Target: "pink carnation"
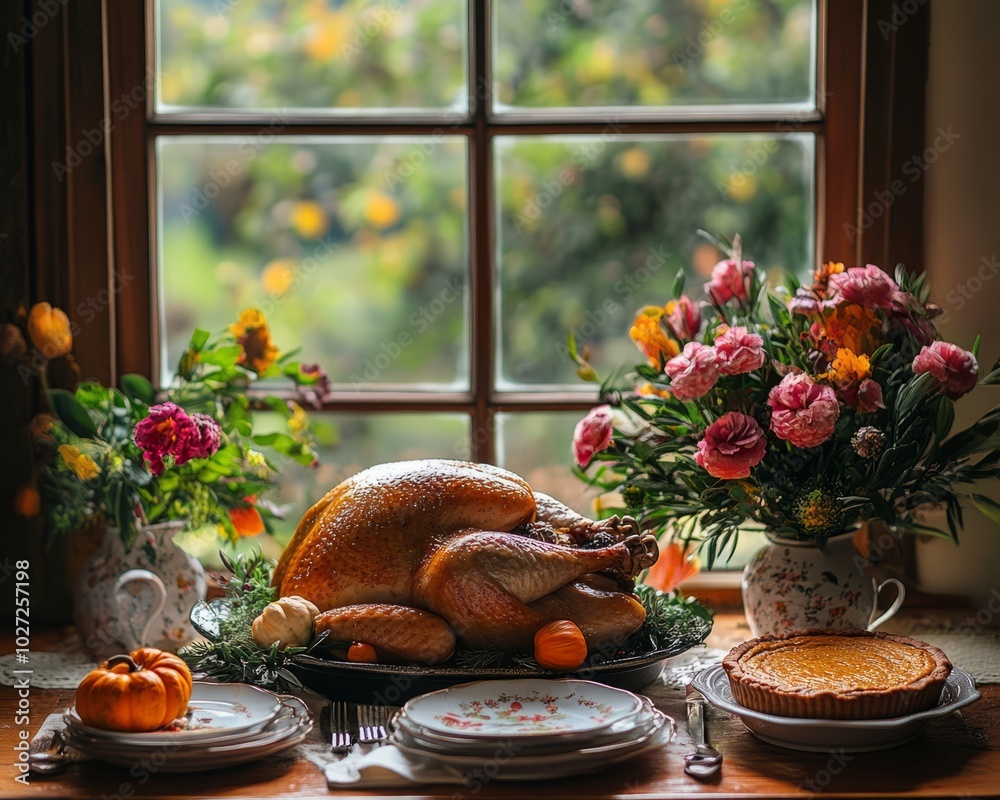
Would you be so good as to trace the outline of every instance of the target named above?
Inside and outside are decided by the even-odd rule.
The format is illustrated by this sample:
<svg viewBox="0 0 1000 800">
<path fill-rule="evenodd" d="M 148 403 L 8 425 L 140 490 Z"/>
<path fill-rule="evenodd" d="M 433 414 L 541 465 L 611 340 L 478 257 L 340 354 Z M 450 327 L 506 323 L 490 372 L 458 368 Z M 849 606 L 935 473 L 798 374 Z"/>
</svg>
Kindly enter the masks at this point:
<svg viewBox="0 0 1000 800">
<path fill-rule="evenodd" d="M 791 374 L 784 377 L 781 382 L 770 391 L 768 403 L 772 410 L 770 427 L 778 437 L 802 448 L 815 447 L 830 439 L 840 412 L 840 408 L 835 392 L 832 388 L 814 383 L 806 374 Z"/>
<path fill-rule="evenodd" d="M 741 301 L 747 299 L 749 276 L 755 268 L 754 262 L 743 260 L 740 266 L 733 259 L 719 261 L 712 270 L 710 282 L 704 286 L 706 291 L 716 303 L 721 304 L 734 297 Z"/>
<path fill-rule="evenodd" d="M 150 407 L 148 416 L 137 423 L 133 431 L 133 441 L 141 449 L 153 475 L 160 476 L 164 469 L 163 458 L 168 455 L 173 457 L 176 464 L 181 465 L 194 458 L 206 458 L 215 453 L 221 444 L 221 430 L 215 419 L 203 414 L 195 414 L 193 418 L 171 401 Z"/>
<path fill-rule="evenodd" d="M 677 339 L 689 340 L 698 335 L 702 321 L 701 309 L 686 295 L 682 295 L 675 301 L 669 302 L 666 306 L 666 321 Z"/>
<path fill-rule="evenodd" d="M 868 308 L 888 309 L 893 306 L 894 294 L 899 291 L 899 287 L 888 275 L 875 265 L 869 264 L 863 268 L 859 267 L 850 268 L 841 273 L 831 275 L 829 281 L 830 303 L 848 302 Z"/>
<path fill-rule="evenodd" d="M 575 426 L 572 445 L 575 462 L 583 469 L 590 463 L 595 454 L 607 448 L 611 442 L 613 434 L 611 411 L 610 406 L 602 405 L 594 408 Z"/>
<path fill-rule="evenodd" d="M 680 401 L 687 401 L 703 396 L 716 384 L 719 374 L 716 364 L 716 352 L 712 347 L 696 342 L 689 342 L 681 353 L 669 360 L 664 367 L 664 372 L 671 378 L 670 390 Z"/>
<path fill-rule="evenodd" d="M 766 358 L 763 348 L 763 338 L 756 334 L 750 334 L 745 326 L 736 326 L 728 329 L 715 339 L 714 346 L 717 356 L 716 360 L 718 371 L 724 375 L 735 375 L 749 372 L 759 368 L 765 363 Z"/>
<path fill-rule="evenodd" d="M 978 362 L 973 354 L 947 342 L 937 341 L 923 347 L 912 363 L 913 373 L 918 374 L 929 373 L 940 385 L 943 394 L 952 399 L 958 399 L 973 389 L 978 381 Z"/>
<path fill-rule="evenodd" d="M 725 414 L 707 428 L 703 439 L 699 441 L 696 460 L 711 476 L 723 479 L 737 479 L 749 477 L 751 468 L 759 463 L 764 458 L 766 446 L 766 434 L 754 418 L 739 412 L 734 411 Z"/>
</svg>

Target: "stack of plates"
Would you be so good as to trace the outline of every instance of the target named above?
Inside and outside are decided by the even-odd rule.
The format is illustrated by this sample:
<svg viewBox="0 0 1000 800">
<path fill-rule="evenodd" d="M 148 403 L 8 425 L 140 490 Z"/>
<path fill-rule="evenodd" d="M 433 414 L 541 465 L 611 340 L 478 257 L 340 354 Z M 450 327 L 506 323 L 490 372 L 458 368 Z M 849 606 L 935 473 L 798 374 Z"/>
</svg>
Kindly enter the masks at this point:
<svg viewBox="0 0 1000 800">
<path fill-rule="evenodd" d="M 409 757 L 505 780 L 532 780 L 593 772 L 668 743 L 676 730 L 672 719 L 661 713 L 646 699 L 626 691 L 587 681 L 529 679 L 484 681 L 455 686 L 410 700 L 393 719 L 393 742 Z"/>
<path fill-rule="evenodd" d="M 195 682 L 187 715 L 168 729 L 143 733 L 129 733 L 99 729 L 86 725 L 73 708 L 64 717 L 66 728 L 62 735 L 69 746 L 94 759 L 124 766 L 146 763 L 150 772 L 193 772 L 221 768 L 267 756 L 301 742 L 312 728 L 313 721 L 305 703 L 291 695 L 277 695 L 247 684 L 216 684 Z"/>
</svg>

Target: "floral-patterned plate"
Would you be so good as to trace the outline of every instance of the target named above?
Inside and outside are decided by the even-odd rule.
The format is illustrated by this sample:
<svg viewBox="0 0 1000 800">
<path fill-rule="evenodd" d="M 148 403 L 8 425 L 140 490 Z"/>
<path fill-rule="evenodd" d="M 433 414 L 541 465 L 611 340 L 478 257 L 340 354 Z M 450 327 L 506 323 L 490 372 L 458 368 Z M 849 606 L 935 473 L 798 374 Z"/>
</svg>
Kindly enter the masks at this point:
<svg viewBox="0 0 1000 800">
<path fill-rule="evenodd" d="M 632 693 L 589 681 L 528 679 L 517 680 L 481 681 L 452 687 L 415 698 L 407 702 L 402 711 L 413 723 L 435 732 L 464 737 L 503 737 L 548 736 L 559 733 L 572 734 L 600 730 L 642 710 L 642 700 Z"/>
<path fill-rule="evenodd" d="M 113 741 L 120 744 L 149 745 L 176 744 L 222 738 L 222 734 L 231 735 L 251 733 L 262 729 L 275 719 L 282 709 L 282 701 L 277 695 L 249 684 L 222 684 L 195 682 L 187 714 L 167 728 L 150 732 L 132 733 L 100 729 L 85 724 L 73 708 L 66 715 L 67 727 L 92 739 Z"/>
</svg>

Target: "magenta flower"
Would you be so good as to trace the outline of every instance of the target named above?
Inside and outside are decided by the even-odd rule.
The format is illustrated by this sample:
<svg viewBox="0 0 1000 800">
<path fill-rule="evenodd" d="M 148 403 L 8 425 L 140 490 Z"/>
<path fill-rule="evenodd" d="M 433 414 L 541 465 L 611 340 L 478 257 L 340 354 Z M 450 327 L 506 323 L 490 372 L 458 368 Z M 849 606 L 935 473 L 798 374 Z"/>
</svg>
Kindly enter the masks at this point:
<svg viewBox="0 0 1000 800">
<path fill-rule="evenodd" d="M 733 259 L 719 261 L 712 270 L 710 282 L 705 285 L 706 291 L 720 306 L 734 296 L 741 302 L 747 298 L 749 278 L 755 267 L 754 261 L 743 261 L 739 266 Z"/>
<path fill-rule="evenodd" d="M 749 333 L 747 328 L 742 326 L 729 328 L 715 339 L 714 346 L 717 355 L 716 362 L 719 373 L 726 375 L 734 375 L 750 372 L 761 367 L 765 362 L 766 356 L 763 350 L 763 340 L 761 336 Z"/>
<path fill-rule="evenodd" d="M 872 413 L 879 409 L 884 409 L 883 395 L 881 387 L 879 383 L 871 379 L 864 379 L 857 388 L 856 393 L 856 402 L 850 403 L 856 407 L 859 413 L 863 414 Z"/>
<path fill-rule="evenodd" d="M 973 389 L 978 381 L 978 364 L 974 355 L 951 343 L 936 340 L 928 346 L 923 347 L 912 363 L 913 372 L 917 374 L 930 373 L 940 386 L 942 393 L 953 400 L 961 397 Z"/>
<path fill-rule="evenodd" d="M 846 302 L 869 308 L 890 309 L 893 305 L 894 295 L 899 291 L 899 287 L 888 275 L 875 265 L 869 264 L 863 268 L 859 267 L 850 268 L 841 273 L 831 275 L 829 280 L 830 304 Z"/>
<path fill-rule="evenodd" d="M 670 359 L 664 366 L 664 372 L 670 379 L 670 391 L 679 399 L 685 402 L 703 396 L 716 384 L 719 374 L 716 364 L 717 357 L 714 348 L 697 342 L 690 342 L 684 348 L 682 353 Z"/>
<path fill-rule="evenodd" d="M 698 444 L 698 450 L 695 461 L 714 477 L 724 479 L 737 479 L 749 477 L 751 468 L 761 462 L 765 455 L 766 443 L 766 434 L 754 418 L 739 412 L 734 411 L 725 414 L 707 428 L 704 437 Z"/>
<path fill-rule="evenodd" d="M 607 448 L 611 442 L 613 434 L 611 411 L 610 406 L 602 405 L 594 408 L 575 426 L 572 445 L 574 458 L 576 462 L 581 468 L 585 468 L 593 458 L 595 454 Z"/>
<path fill-rule="evenodd" d="M 215 419 L 203 414 L 195 414 L 193 418 L 171 401 L 150 407 L 148 416 L 137 423 L 133 431 L 133 441 L 141 449 L 153 475 L 160 476 L 164 469 L 164 456 L 172 456 L 176 464 L 181 465 L 194 458 L 205 458 L 215 454 L 221 443 L 221 429 Z"/>
<path fill-rule="evenodd" d="M 816 384 L 805 374 L 791 374 L 784 377 L 781 382 L 770 391 L 768 403 L 772 410 L 770 428 L 778 437 L 802 448 L 815 447 L 830 439 L 840 412 L 840 407 L 834 390 L 830 387 Z"/>
<path fill-rule="evenodd" d="M 689 340 L 698 335 L 702 321 L 701 309 L 686 295 L 681 295 L 677 300 L 668 302 L 665 308 L 666 313 L 665 319 L 676 339 Z"/>
</svg>

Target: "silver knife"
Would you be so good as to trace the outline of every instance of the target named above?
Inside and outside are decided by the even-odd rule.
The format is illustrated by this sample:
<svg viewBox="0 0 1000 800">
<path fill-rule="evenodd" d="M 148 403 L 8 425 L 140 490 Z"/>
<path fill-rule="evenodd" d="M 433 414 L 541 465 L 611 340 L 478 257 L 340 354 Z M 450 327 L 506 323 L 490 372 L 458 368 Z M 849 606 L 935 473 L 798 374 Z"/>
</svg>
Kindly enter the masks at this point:
<svg viewBox="0 0 1000 800">
<path fill-rule="evenodd" d="M 686 703 L 688 726 L 689 733 L 696 748 L 694 752 L 685 756 L 685 773 L 695 778 L 704 779 L 715 775 L 721 766 L 722 755 L 707 743 L 705 731 L 705 708 L 707 701 L 697 690 L 688 685 L 686 689 Z"/>
</svg>

